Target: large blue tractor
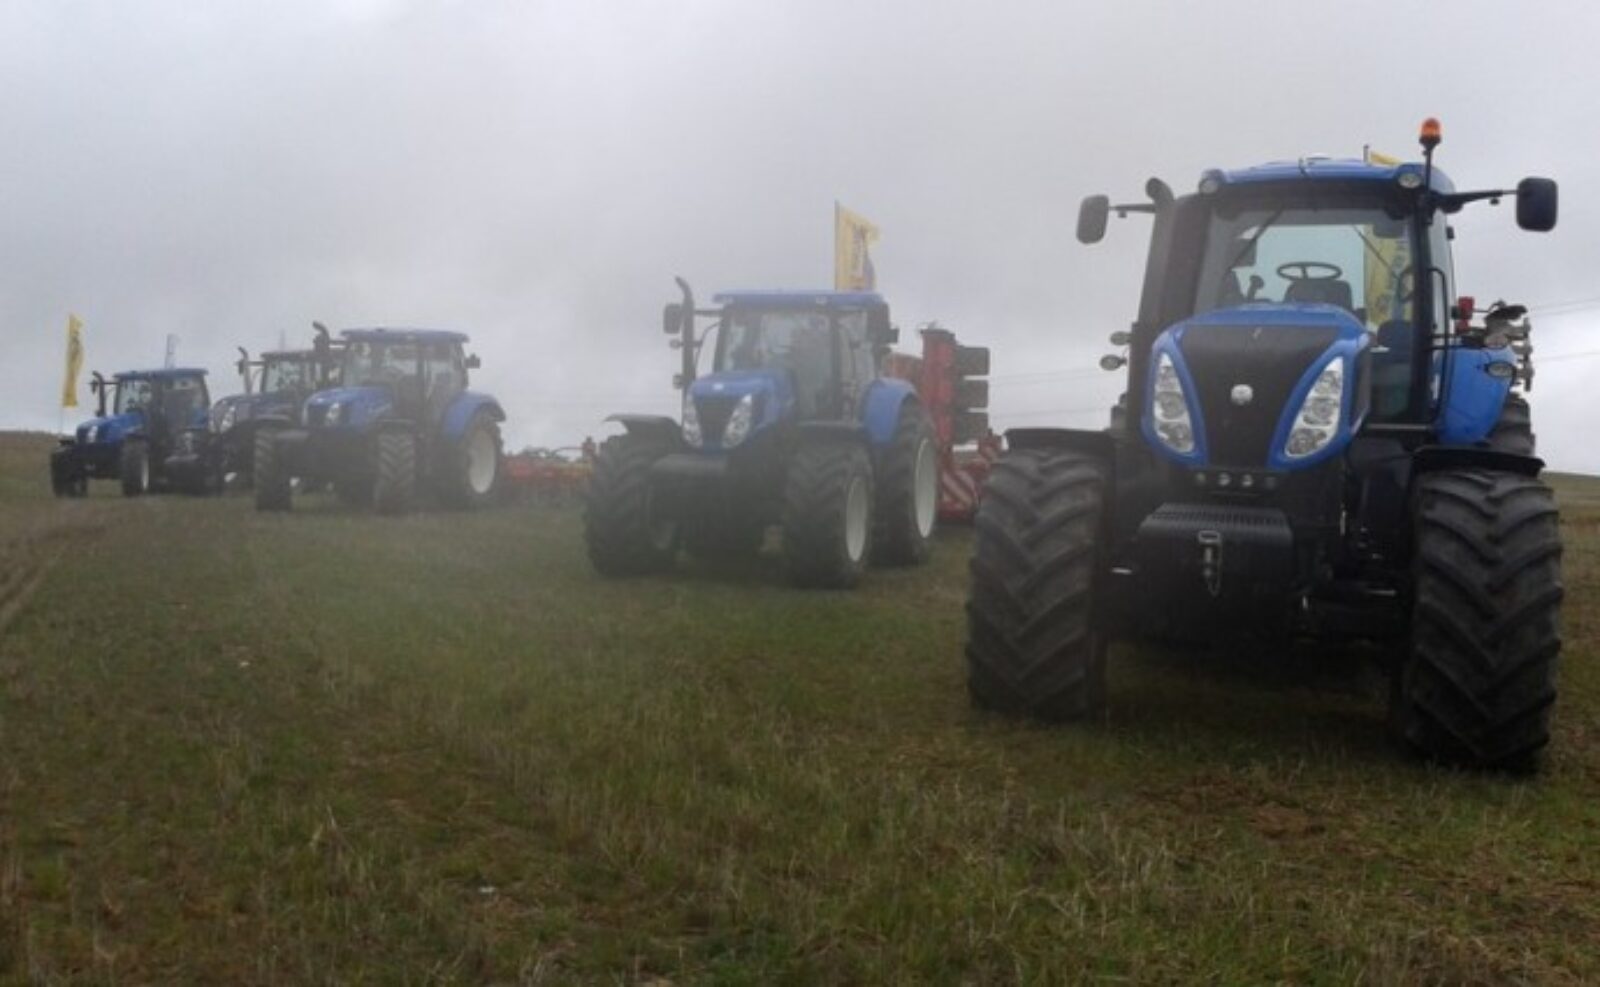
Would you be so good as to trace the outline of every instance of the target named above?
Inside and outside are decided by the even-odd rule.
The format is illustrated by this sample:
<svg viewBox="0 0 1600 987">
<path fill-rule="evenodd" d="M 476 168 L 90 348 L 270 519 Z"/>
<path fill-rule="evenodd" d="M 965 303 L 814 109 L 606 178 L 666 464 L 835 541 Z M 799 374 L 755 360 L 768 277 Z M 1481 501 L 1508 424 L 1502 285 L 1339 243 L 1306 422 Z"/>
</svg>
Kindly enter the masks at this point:
<svg viewBox="0 0 1600 987">
<path fill-rule="evenodd" d="M 277 416 L 260 418 L 256 427 L 254 462 L 256 506 L 261 510 L 289 510 L 292 504 L 292 480 L 297 478 L 315 485 L 331 484 L 342 502 L 372 506 L 380 513 L 393 514 L 411 510 L 421 492 L 431 492 L 448 505 L 472 509 L 494 501 L 501 473 L 502 447 L 499 426 L 506 416 L 495 398 L 467 390 L 468 371 L 480 366 L 477 356 L 464 353 L 467 335 L 441 330 L 381 329 L 344 330 L 338 387 L 313 393 L 305 402 L 299 423 Z"/>
<path fill-rule="evenodd" d="M 179 435 L 173 453 L 166 459 L 166 472 L 188 489 L 222 492 L 226 487 L 247 488 L 253 486 L 254 452 L 256 425 L 263 420 L 286 420 L 298 426 L 304 402 L 312 393 L 338 386 L 340 365 L 339 347 L 331 341 L 325 328 L 317 324 L 316 344 L 312 349 L 267 351 L 254 361 L 241 346 L 238 364 L 244 391 L 220 399 L 212 406 L 205 426 L 191 428 Z"/>
<path fill-rule="evenodd" d="M 87 493 L 89 479 L 119 479 L 125 496 L 136 496 L 167 487 L 189 489 L 179 477 L 169 477 L 163 466 L 185 430 L 205 425 L 209 402 L 204 371 L 187 367 L 117 373 L 110 381 L 95 372 L 91 385 L 97 400 L 96 417 L 79 425 L 73 438 L 64 438 L 52 453 L 50 465 L 52 488 L 57 497 L 81 497 Z"/>
<path fill-rule="evenodd" d="M 881 376 L 879 362 L 895 339 L 886 303 L 875 293 L 822 291 L 741 291 L 716 295 L 713 309 L 697 309 L 688 284 L 679 278 L 683 301 L 666 306 L 664 328 L 682 354 L 682 417 L 614 415 L 627 431 L 605 442 L 595 462 L 585 519 L 589 555 L 600 574 L 615 576 L 662 570 L 671 565 L 681 546 L 701 558 L 755 555 L 770 525 L 781 525 L 787 569 L 796 584 L 817 587 L 850 587 L 870 561 L 896 566 L 925 562 L 935 521 L 938 461 L 932 424 L 910 383 Z M 696 376 L 701 347 L 714 338 L 711 373 Z M 715 328 L 697 335 L 698 318 L 715 319 Z"/>
<path fill-rule="evenodd" d="M 1138 318 L 1102 366 L 1128 369 L 1123 412 L 1106 431 L 1031 428 L 1011 431 L 979 515 L 969 605 L 968 690 L 978 706 L 1057 719 L 1084 718 L 1103 702 L 1107 643 L 1139 637 L 1201 644 L 1237 637 L 1367 639 L 1393 659 L 1392 726 L 1402 741 L 1428 758 L 1465 765 L 1531 770 L 1548 739 L 1559 647 L 1560 541 L 1552 492 L 1542 483 L 1523 396 L 1532 373 L 1521 307 L 1496 306 L 1476 325 L 1469 301 L 1456 301 L 1450 218 L 1470 202 L 1513 197 L 1520 227 L 1545 232 L 1557 221 L 1556 183 L 1529 177 L 1512 190 L 1460 192 L 1432 163 L 1438 123 L 1424 124 L 1422 162 L 1398 164 L 1316 158 L 1202 175 L 1197 192 L 1179 197 L 1153 178 L 1145 202 L 1112 206 L 1103 195 L 1084 200 L 1077 231 L 1082 242 L 1099 241 L 1111 212 L 1151 214 L 1153 227 Z"/>
</svg>

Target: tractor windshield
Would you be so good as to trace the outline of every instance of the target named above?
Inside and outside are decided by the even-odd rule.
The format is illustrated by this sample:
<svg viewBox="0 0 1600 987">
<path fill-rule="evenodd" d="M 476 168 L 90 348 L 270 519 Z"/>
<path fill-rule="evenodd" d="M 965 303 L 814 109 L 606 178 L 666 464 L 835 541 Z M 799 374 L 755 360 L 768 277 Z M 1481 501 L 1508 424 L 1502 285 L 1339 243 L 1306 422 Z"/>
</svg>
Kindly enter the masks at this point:
<svg viewBox="0 0 1600 987">
<path fill-rule="evenodd" d="M 350 343 L 345 352 L 342 375 L 343 385 L 354 387 L 391 384 L 417 377 L 421 369 L 418 344 L 410 342 L 376 342 L 360 341 Z"/>
<path fill-rule="evenodd" d="M 311 366 L 306 362 L 294 359 L 268 359 L 263 368 L 261 388 L 262 393 L 273 393 L 287 391 L 310 390 L 312 383 Z"/>
<path fill-rule="evenodd" d="M 795 310 L 759 309 L 731 311 L 720 335 L 716 369 L 726 371 L 769 370 L 788 371 L 795 390 L 798 409 L 802 417 L 810 417 L 819 411 L 834 383 L 834 354 L 833 321 L 828 312 L 813 309 Z"/>
<path fill-rule="evenodd" d="M 1221 210 L 1212 215 L 1207 231 L 1194 311 L 1200 313 L 1220 308 L 1257 303 L 1324 303 L 1345 309 L 1374 333 L 1389 323 L 1412 323 L 1413 247 L 1411 224 L 1377 207 L 1361 208 L 1269 207 Z"/>
<path fill-rule="evenodd" d="M 114 404 L 114 414 L 124 414 L 148 409 L 152 403 L 154 389 L 152 380 L 141 378 L 119 380 L 117 383 Z"/>
</svg>

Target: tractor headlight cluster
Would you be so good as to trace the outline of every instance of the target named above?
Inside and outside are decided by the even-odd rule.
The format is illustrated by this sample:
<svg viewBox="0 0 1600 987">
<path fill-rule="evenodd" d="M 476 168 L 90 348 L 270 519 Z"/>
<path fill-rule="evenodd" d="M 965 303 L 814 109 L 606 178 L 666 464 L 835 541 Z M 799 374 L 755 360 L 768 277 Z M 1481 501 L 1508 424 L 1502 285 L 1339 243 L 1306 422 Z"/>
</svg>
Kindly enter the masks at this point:
<svg viewBox="0 0 1600 987">
<path fill-rule="evenodd" d="M 724 448 L 732 448 L 742 443 L 748 436 L 754 423 L 754 395 L 746 394 L 737 402 L 725 426 L 721 443 Z"/>
<path fill-rule="evenodd" d="M 1322 368 L 1298 410 L 1284 447 L 1283 453 L 1286 458 L 1297 459 L 1313 455 L 1326 447 L 1336 435 L 1342 418 L 1344 394 L 1344 357 L 1334 357 Z"/>
<path fill-rule="evenodd" d="M 342 403 L 335 400 L 327 405 L 323 421 L 324 425 L 331 427 L 335 427 L 341 424 L 341 420 L 344 410 Z"/>
<path fill-rule="evenodd" d="M 223 411 L 217 423 L 215 430 L 220 433 L 228 431 L 235 423 L 237 416 L 237 405 L 230 404 Z"/>
<path fill-rule="evenodd" d="M 1158 357 L 1151 399 L 1151 418 L 1155 434 L 1161 443 L 1174 452 L 1186 455 L 1195 450 L 1195 436 L 1187 398 L 1181 380 L 1170 356 L 1163 351 Z"/>
<path fill-rule="evenodd" d="M 85 433 L 85 443 L 92 444 L 96 442 L 98 437 L 101 426 L 97 424 L 89 426 Z"/>
<path fill-rule="evenodd" d="M 695 402 L 691 394 L 685 393 L 682 412 L 682 423 L 681 430 L 684 441 L 691 447 L 699 448 L 702 443 L 702 431 Z"/>
</svg>

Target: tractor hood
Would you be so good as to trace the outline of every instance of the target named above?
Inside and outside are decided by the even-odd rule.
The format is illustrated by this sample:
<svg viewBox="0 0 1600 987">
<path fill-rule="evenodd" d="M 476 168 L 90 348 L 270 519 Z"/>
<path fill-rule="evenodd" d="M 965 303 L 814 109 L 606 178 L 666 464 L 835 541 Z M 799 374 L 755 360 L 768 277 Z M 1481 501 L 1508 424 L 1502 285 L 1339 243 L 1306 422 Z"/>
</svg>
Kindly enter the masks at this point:
<svg viewBox="0 0 1600 987">
<path fill-rule="evenodd" d="M 795 401 L 789 373 L 775 370 L 719 371 L 691 382 L 688 393 L 701 427 L 702 448 L 713 449 L 732 448 L 748 440 L 749 436 L 776 423 L 788 414 Z M 750 424 L 745 437 L 730 443 L 724 442 L 726 428 L 737 407 L 747 396 L 751 401 Z"/>
<path fill-rule="evenodd" d="M 394 400 L 392 392 L 388 387 L 370 385 L 357 387 L 344 387 L 314 393 L 304 404 L 304 424 L 308 427 L 337 427 L 362 428 L 383 417 L 393 408 Z"/>
<path fill-rule="evenodd" d="M 1156 452 L 1189 466 L 1298 470 L 1342 452 L 1366 413 L 1363 354 L 1369 345 L 1365 329 L 1346 309 L 1326 304 L 1257 304 L 1226 308 L 1198 315 L 1170 327 L 1158 337 L 1152 351 L 1142 431 Z"/>
<path fill-rule="evenodd" d="M 119 443 L 125 435 L 144 426 L 144 417 L 142 412 L 135 411 L 122 414 L 93 418 L 80 424 L 75 432 L 77 441 L 84 444 L 101 443 Z"/>
<path fill-rule="evenodd" d="M 211 431 L 221 433 L 252 419 L 268 415 L 293 415 L 299 402 L 298 396 L 293 392 L 274 392 L 270 393 L 241 394 L 228 396 L 214 403 L 208 414 Z"/>
</svg>

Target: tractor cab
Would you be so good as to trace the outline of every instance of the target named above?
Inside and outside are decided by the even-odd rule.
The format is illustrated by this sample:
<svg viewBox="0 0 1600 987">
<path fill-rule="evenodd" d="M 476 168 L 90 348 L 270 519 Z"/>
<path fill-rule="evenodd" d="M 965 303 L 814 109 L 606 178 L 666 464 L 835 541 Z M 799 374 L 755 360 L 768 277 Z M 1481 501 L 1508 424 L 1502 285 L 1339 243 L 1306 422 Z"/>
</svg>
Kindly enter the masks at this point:
<svg viewBox="0 0 1600 987">
<path fill-rule="evenodd" d="M 714 295 L 716 308 L 695 313 L 717 319 L 704 338 L 694 339 L 691 326 L 687 340 L 674 342 L 695 353 L 708 339 L 713 341 L 712 368 L 708 375 L 696 378 L 694 365 L 686 363 L 684 378 L 683 436 L 690 446 L 712 452 L 738 448 L 756 434 L 788 423 L 857 421 L 870 386 L 876 377 L 879 354 L 892 341 L 887 304 L 876 293 L 824 291 L 737 291 Z M 668 306 L 668 329 L 682 332 L 682 306 Z"/>
<path fill-rule="evenodd" d="M 333 374 L 334 385 L 313 395 L 306 403 L 307 426 L 326 428 L 364 429 L 378 421 L 393 418 L 417 422 L 434 420 L 467 389 L 469 370 L 478 366 L 477 358 L 464 353 L 467 335 L 443 330 L 399 329 L 361 329 L 342 332 L 342 355 Z"/>
</svg>

